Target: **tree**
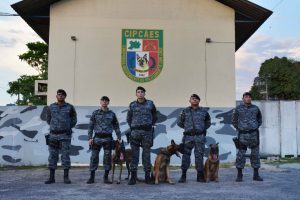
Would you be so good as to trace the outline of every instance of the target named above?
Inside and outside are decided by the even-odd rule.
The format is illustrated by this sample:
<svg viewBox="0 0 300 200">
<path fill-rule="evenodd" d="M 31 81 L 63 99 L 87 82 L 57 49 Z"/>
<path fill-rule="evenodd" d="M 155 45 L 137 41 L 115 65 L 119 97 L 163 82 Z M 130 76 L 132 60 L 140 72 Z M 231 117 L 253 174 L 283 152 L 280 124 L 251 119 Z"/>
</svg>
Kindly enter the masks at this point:
<svg viewBox="0 0 300 200">
<path fill-rule="evenodd" d="M 27 44 L 28 50 L 26 53 L 19 55 L 19 59 L 28 63 L 32 67 L 38 71 L 38 75 L 34 75 L 30 76 L 26 75 L 23 75 L 15 81 L 9 82 L 9 88 L 7 91 L 11 96 L 16 95 L 18 96 L 17 105 L 26 105 L 30 102 L 36 105 L 43 105 L 47 104 L 45 96 L 35 96 L 34 92 L 34 88 L 35 80 L 48 80 L 48 45 L 44 43 L 40 42 L 36 42 Z"/>
<path fill-rule="evenodd" d="M 270 99 L 287 100 L 295 100 L 300 99 L 300 62 L 284 57 L 281 58 L 275 57 L 265 61 L 261 66 L 259 72 L 259 78 L 264 80 L 264 84 L 267 84 L 268 88 L 268 96 Z M 254 99 L 258 100 L 263 99 L 263 95 L 260 94 L 266 89 L 262 89 L 261 85 L 255 83 L 255 80 L 250 92 L 254 93 Z"/>
</svg>

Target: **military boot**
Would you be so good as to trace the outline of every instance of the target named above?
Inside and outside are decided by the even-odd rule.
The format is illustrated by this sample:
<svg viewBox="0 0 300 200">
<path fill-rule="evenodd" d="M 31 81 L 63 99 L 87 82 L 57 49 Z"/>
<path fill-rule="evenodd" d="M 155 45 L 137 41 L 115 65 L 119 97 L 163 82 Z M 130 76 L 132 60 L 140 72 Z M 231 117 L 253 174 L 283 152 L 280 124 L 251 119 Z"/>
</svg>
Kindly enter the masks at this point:
<svg viewBox="0 0 300 200">
<path fill-rule="evenodd" d="M 109 170 L 105 170 L 104 177 L 104 183 L 107 184 L 113 184 L 111 183 L 113 182 L 109 181 L 108 177 L 109 173 Z"/>
<path fill-rule="evenodd" d="M 256 181 L 263 181 L 263 180 L 259 175 L 258 169 L 260 168 L 254 168 L 253 180 Z"/>
<path fill-rule="evenodd" d="M 90 173 L 90 177 L 86 183 L 89 184 L 91 184 L 95 182 L 95 171 L 91 171 Z"/>
<path fill-rule="evenodd" d="M 205 182 L 204 175 L 203 171 L 197 171 L 197 182 Z"/>
<path fill-rule="evenodd" d="M 70 184 L 71 182 L 69 178 L 69 169 L 64 169 L 64 183 L 66 184 Z"/>
<path fill-rule="evenodd" d="M 182 173 L 181 177 L 178 182 L 181 183 L 185 183 L 186 181 L 186 176 L 187 170 L 186 169 L 182 169 Z"/>
<path fill-rule="evenodd" d="M 242 169 L 241 168 L 237 168 L 238 173 L 237 174 L 236 182 L 242 182 L 243 180 L 243 176 Z"/>
<path fill-rule="evenodd" d="M 146 172 L 145 173 L 145 183 L 148 184 L 152 184 L 151 177 L 150 176 L 150 172 L 148 171 Z"/>
<path fill-rule="evenodd" d="M 55 169 L 50 169 L 50 176 L 48 180 L 44 182 L 46 183 L 44 184 L 50 184 L 55 183 Z"/>
<path fill-rule="evenodd" d="M 137 176 L 137 172 L 135 171 L 131 171 L 131 175 L 130 179 L 128 183 L 128 185 L 135 185 L 136 183 Z"/>
</svg>

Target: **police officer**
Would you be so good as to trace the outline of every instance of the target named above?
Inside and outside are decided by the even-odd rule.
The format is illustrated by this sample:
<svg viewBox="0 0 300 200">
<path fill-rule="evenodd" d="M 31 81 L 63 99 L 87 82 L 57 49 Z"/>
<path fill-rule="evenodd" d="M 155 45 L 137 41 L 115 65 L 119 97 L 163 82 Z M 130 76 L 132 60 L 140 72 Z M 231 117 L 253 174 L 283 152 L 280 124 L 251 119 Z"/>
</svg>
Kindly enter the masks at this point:
<svg viewBox="0 0 300 200">
<path fill-rule="evenodd" d="M 100 100 L 100 109 L 94 111 L 91 116 L 89 125 L 88 130 L 89 144 L 92 148 L 92 152 L 90 160 L 90 177 L 87 182 L 87 184 L 94 183 L 95 175 L 95 171 L 97 170 L 99 162 L 99 153 L 102 147 L 104 148 L 103 165 L 105 170 L 104 177 L 104 183 L 111 184 L 112 182 L 108 180 L 109 171 L 111 170 L 111 160 L 112 144 L 113 140 L 112 133 L 114 129 L 118 140 L 122 139 L 121 138 L 121 134 L 118 121 L 115 113 L 108 108 L 110 100 L 107 96 L 103 96 Z"/>
<path fill-rule="evenodd" d="M 57 102 L 50 105 L 47 110 L 47 122 L 50 126 L 50 132 L 47 136 L 48 145 L 49 153 L 49 157 L 48 159 L 49 163 L 48 167 L 50 171 L 50 175 L 49 179 L 44 183 L 47 184 L 55 183 L 55 169 L 57 168 L 57 164 L 59 157 L 59 151 L 61 151 L 61 159 L 62 165 L 64 169 L 64 183 L 69 184 L 71 183 L 69 176 L 69 170 L 71 165 L 69 153 L 70 151 L 72 132 L 72 128 L 76 125 L 77 121 L 77 115 L 74 106 L 70 104 L 65 102 L 65 99 L 67 95 L 65 91 L 61 89 L 59 89 L 56 96 Z"/>
<path fill-rule="evenodd" d="M 260 167 L 259 143 L 259 133 L 258 129 L 262 123 L 262 116 L 259 108 L 255 105 L 251 104 L 252 96 L 249 92 L 243 93 L 243 103 L 235 108 L 233 112 L 232 123 L 238 132 L 238 136 L 239 146 L 236 157 L 236 167 L 238 172 L 236 181 L 241 183 L 243 176 L 242 171 L 245 165 L 246 161 L 245 155 L 247 148 L 251 148 L 251 155 L 250 159 L 251 161 L 251 165 L 254 170 L 253 180 L 258 181 L 264 181 L 259 175 L 258 171 Z"/>
<path fill-rule="evenodd" d="M 132 160 L 130 164 L 131 177 L 128 183 L 130 185 L 136 184 L 137 173 L 137 169 L 139 161 L 139 156 L 140 148 L 141 146 L 143 150 L 142 155 L 142 161 L 145 173 L 145 183 L 150 184 L 151 182 L 150 175 L 151 171 L 151 167 L 150 150 L 153 145 L 153 127 L 157 119 L 156 108 L 152 100 L 145 99 L 145 94 L 146 90 L 143 87 L 139 86 L 136 91 L 137 100 L 130 103 L 129 108 L 127 115 L 127 121 L 129 126 L 131 130 L 131 134 L 130 143 L 133 154 Z"/>
<path fill-rule="evenodd" d="M 195 162 L 197 173 L 197 182 L 204 182 L 203 163 L 203 159 L 205 147 L 206 139 L 206 130 L 210 127 L 211 123 L 210 115 L 205 108 L 199 106 L 200 101 L 200 97 L 196 94 L 192 94 L 189 101 L 190 102 L 190 106 L 184 109 L 179 116 L 177 122 L 178 126 L 184 129 L 184 135 L 182 140 L 184 148 L 182 159 L 181 170 L 182 168 L 182 173 L 181 177 L 178 182 L 182 183 L 186 182 L 186 174 L 191 162 L 190 158 L 192 150 L 194 147 Z"/>
</svg>

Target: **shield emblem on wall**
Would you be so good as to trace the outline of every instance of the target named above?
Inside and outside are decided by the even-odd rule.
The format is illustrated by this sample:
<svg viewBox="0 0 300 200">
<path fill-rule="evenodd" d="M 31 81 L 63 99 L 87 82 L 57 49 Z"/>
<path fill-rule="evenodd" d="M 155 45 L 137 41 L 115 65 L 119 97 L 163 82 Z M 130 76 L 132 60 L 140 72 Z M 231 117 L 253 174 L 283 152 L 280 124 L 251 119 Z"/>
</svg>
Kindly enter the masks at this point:
<svg viewBox="0 0 300 200">
<path fill-rule="evenodd" d="M 143 82 L 148 82 L 154 79 L 159 75 L 162 70 L 163 66 L 163 30 L 131 29 L 122 29 L 122 41 L 121 62 L 122 68 L 126 76 L 130 79 L 136 82 L 142 83 Z"/>
</svg>

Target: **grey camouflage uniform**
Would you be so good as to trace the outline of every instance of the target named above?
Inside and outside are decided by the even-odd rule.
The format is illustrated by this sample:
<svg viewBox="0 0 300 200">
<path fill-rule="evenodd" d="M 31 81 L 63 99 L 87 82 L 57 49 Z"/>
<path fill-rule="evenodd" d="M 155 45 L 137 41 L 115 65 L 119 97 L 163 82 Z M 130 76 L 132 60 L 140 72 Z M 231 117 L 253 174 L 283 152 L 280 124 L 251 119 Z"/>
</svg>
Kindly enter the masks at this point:
<svg viewBox="0 0 300 200">
<path fill-rule="evenodd" d="M 138 166 L 139 160 L 139 156 L 140 148 L 141 146 L 143 150 L 142 155 L 142 162 L 145 172 L 151 172 L 151 167 L 150 150 L 153 145 L 153 133 L 152 128 L 157 120 L 156 108 L 152 100 L 146 100 L 142 103 L 137 102 L 139 101 L 134 101 L 129 105 L 129 109 L 127 115 L 127 121 L 129 126 L 131 130 L 131 136 L 130 143 L 133 154 L 132 162 L 130 163 L 130 167 L 131 171 L 136 171 Z"/>
<path fill-rule="evenodd" d="M 206 139 L 206 130 L 210 127 L 211 123 L 210 115 L 205 108 L 199 107 L 193 110 L 192 107 L 187 107 L 182 111 L 177 120 L 177 125 L 184 129 L 184 135 L 182 141 L 184 144 L 184 153 L 183 153 L 181 169 L 186 171 L 190 167 L 191 161 L 190 157 L 193 148 L 194 148 L 195 162 L 197 172 L 198 171 L 203 171 L 203 159 L 205 147 Z"/>
<path fill-rule="evenodd" d="M 61 106 L 56 103 L 52 103 L 47 110 L 47 122 L 50 126 L 49 140 L 56 141 L 60 142 L 61 149 L 53 147 L 50 144 L 48 147 L 49 152 L 48 163 L 49 161 L 48 169 L 56 169 L 59 158 L 59 153 L 61 150 L 61 159 L 62 165 L 64 169 L 70 169 L 71 165 L 70 158 L 69 154 L 71 145 L 72 129 L 77 123 L 77 115 L 74 106 L 68 103 L 65 103 Z"/>
<path fill-rule="evenodd" d="M 241 144 L 243 145 L 238 149 L 236 157 L 236 168 L 243 169 L 245 165 L 246 161 L 245 155 L 247 148 L 251 148 L 251 155 L 250 159 L 252 168 L 260 168 L 259 142 L 259 133 L 258 129 L 262 123 L 262 117 L 261 113 L 259 109 L 256 105 L 251 104 L 248 106 L 242 105 L 237 106 L 233 112 L 232 121 L 233 126 L 237 129 L 238 133 L 238 137 Z"/>
<path fill-rule="evenodd" d="M 93 139 L 93 143 L 92 152 L 90 160 L 90 171 L 94 171 L 97 170 L 99 163 L 99 153 L 102 147 L 104 148 L 103 165 L 105 170 L 110 170 L 111 168 L 111 157 L 112 145 L 111 147 L 112 141 L 112 132 L 115 130 L 118 139 L 121 139 L 121 134 L 118 121 L 115 113 L 114 112 L 109 110 L 105 111 L 98 109 L 93 112 L 90 121 L 88 129 L 88 135 L 89 139 Z M 94 139 L 93 137 L 94 134 Z"/>
</svg>

